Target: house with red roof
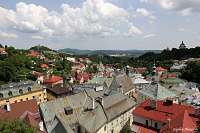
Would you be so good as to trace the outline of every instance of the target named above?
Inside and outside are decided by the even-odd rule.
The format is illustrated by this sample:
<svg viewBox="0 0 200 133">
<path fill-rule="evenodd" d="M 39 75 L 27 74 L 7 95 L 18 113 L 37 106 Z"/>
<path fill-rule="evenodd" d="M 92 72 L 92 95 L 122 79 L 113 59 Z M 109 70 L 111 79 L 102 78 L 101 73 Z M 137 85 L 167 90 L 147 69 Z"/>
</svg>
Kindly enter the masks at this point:
<svg viewBox="0 0 200 133">
<path fill-rule="evenodd" d="M 63 84 L 63 78 L 58 76 L 51 76 L 53 77 L 49 77 L 44 80 L 44 85 L 49 86 L 47 87 L 52 87 L 57 84 Z"/>
<path fill-rule="evenodd" d="M 138 105 L 134 111 L 132 112 L 133 116 L 133 123 L 131 127 L 131 130 L 135 132 L 162 133 L 171 133 L 175 132 L 184 133 L 193 133 L 195 128 L 196 128 L 196 123 L 198 115 L 196 110 L 193 107 L 176 104 L 172 103 L 174 102 L 170 100 L 162 101 L 157 101 L 148 99 L 144 102 Z"/>
<path fill-rule="evenodd" d="M 48 65 L 44 64 L 43 65 L 42 63 L 41 68 L 45 69 L 43 68 L 48 68 Z"/>
<path fill-rule="evenodd" d="M 34 74 L 38 76 L 37 81 L 39 84 L 43 83 L 44 79 L 44 74 L 34 71 L 32 71 L 32 74 Z"/>
<path fill-rule="evenodd" d="M 87 73 L 79 73 L 77 76 L 77 81 L 78 79 L 80 83 L 88 82 L 88 80 L 92 78 L 92 75 Z"/>
<path fill-rule="evenodd" d="M 165 70 L 165 69 L 161 67 L 158 67 L 155 69 L 158 75 L 162 75 Z"/>
<path fill-rule="evenodd" d="M 4 55 L 2 54 L 9 54 L 7 53 L 5 48 L 0 48 L 0 54 Z"/>
<path fill-rule="evenodd" d="M 33 52 L 30 54 L 25 55 L 27 56 L 39 56 L 39 53 L 37 52 Z"/>
<path fill-rule="evenodd" d="M 81 62 L 85 61 L 81 58 L 79 58 L 79 61 Z"/>
<path fill-rule="evenodd" d="M 25 121 L 29 124 L 34 127 L 38 127 L 40 133 L 46 133 L 46 131 L 43 125 L 43 122 L 40 115 L 39 109 L 37 103 L 38 102 L 34 99 L 26 101 L 24 101 L 10 104 L 9 102 L 5 102 L 7 103 L 4 105 L 0 106 L 0 120 L 8 119 L 8 120 L 12 121 L 18 118 L 21 120 Z"/>
<path fill-rule="evenodd" d="M 84 61 L 88 64 L 92 62 L 89 58 L 85 58 Z"/>
</svg>

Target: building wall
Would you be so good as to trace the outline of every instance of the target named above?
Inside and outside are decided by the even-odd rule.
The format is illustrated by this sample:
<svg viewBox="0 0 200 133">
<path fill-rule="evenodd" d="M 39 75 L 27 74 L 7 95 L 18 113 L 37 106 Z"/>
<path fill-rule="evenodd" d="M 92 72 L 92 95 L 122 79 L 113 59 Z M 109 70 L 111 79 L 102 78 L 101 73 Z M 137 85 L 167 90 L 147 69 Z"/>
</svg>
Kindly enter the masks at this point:
<svg viewBox="0 0 200 133">
<path fill-rule="evenodd" d="M 51 93 L 47 92 L 47 98 L 49 101 L 52 100 L 56 99 L 56 97 L 54 97 Z"/>
<path fill-rule="evenodd" d="M 28 97 L 28 100 L 34 99 L 33 96 L 34 96 L 37 102 L 37 104 L 42 103 L 40 102 L 45 102 L 47 101 L 46 97 L 47 99 L 46 90 L 47 89 L 42 89 L 44 90 L 41 90 L 25 94 L 19 95 L 20 96 L 16 96 L 6 99 L 4 99 L 0 101 L 0 105 L 3 104 L 5 104 L 7 100 L 9 100 L 11 104 L 17 102 L 21 102 L 21 98 L 23 101 L 27 101 L 26 97 L 27 99 Z"/>
<path fill-rule="evenodd" d="M 148 120 L 148 126 L 155 128 L 155 123 L 157 123 L 158 124 L 157 129 L 160 129 L 162 127 L 163 123 L 164 122 L 161 122 L 147 118 L 141 116 L 135 115 L 133 115 L 133 121 L 141 124 L 146 125 L 146 120 Z M 166 121 L 167 123 L 167 120 Z"/>
</svg>

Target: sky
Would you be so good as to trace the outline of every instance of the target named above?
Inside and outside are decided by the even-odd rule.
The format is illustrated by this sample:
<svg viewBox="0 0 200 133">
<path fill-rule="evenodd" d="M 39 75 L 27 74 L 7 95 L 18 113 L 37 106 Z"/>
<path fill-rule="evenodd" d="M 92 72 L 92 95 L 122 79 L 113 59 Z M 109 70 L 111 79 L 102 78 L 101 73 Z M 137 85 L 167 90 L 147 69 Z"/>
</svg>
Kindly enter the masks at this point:
<svg viewBox="0 0 200 133">
<path fill-rule="evenodd" d="M 137 49 L 144 50 L 155 50 L 168 48 L 178 48 L 182 39 L 188 48 L 200 46 L 200 0 L 0 0 L 0 43 L 4 45 L 13 46 L 20 49 L 28 49 L 33 46 L 40 44 L 56 50 L 66 48 L 87 49 L 96 50 L 100 49 L 119 50 Z"/>
</svg>

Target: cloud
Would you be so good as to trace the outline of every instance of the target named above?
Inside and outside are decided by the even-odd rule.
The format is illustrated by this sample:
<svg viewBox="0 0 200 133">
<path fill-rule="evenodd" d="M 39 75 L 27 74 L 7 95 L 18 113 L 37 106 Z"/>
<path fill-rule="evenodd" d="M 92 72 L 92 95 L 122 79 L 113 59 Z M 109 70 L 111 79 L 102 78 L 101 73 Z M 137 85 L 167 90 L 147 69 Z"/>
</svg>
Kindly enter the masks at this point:
<svg viewBox="0 0 200 133">
<path fill-rule="evenodd" d="M 186 32 L 192 30 L 188 28 L 179 28 L 178 31 L 182 32 Z"/>
<path fill-rule="evenodd" d="M 128 19 L 129 14 L 126 10 L 104 0 L 87 0 L 78 8 L 74 8 L 67 4 L 62 4 L 61 7 L 63 12 L 59 13 L 54 11 L 49 11 L 45 8 L 41 6 L 38 6 L 34 4 L 27 4 L 20 2 L 16 4 L 16 11 L 5 9 L 0 7 L 0 28 L 14 29 L 20 32 L 29 33 L 36 33 L 49 36 L 49 37 L 54 36 L 64 36 L 70 39 L 77 38 L 83 38 L 87 36 L 93 36 L 104 37 L 116 35 L 121 33 L 120 30 L 120 25 L 123 24 L 129 25 L 131 24 Z M 139 30 L 136 26 L 135 29 Z M 132 27 L 128 26 L 130 28 L 134 28 Z"/>
<path fill-rule="evenodd" d="M 132 37 L 136 35 L 137 34 L 143 34 L 141 30 L 140 30 L 131 23 L 128 25 L 130 29 L 129 30 L 127 33 L 124 33 L 124 36 Z"/>
<path fill-rule="evenodd" d="M 32 36 L 33 39 L 43 39 L 43 37 L 41 36 Z"/>
<path fill-rule="evenodd" d="M 140 2 L 144 3 L 148 3 L 153 1 L 151 0 L 140 0 Z"/>
<path fill-rule="evenodd" d="M 148 3 L 153 2 L 157 3 L 163 8 L 170 11 L 175 11 L 179 13 L 184 16 L 191 15 L 191 14 L 196 12 L 196 13 L 198 12 L 199 14 L 200 10 L 200 0 L 138 0 L 143 3 Z"/>
<path fill-rule="evenodd" d="M 198 0 L 157 0 L 162 8 L 173 11 L 177 11 L 178 12 L 182 15 L 185 16 L 190 15 L 195 12 L 200 12 L 200 1 Z"/>
<path fill-rule="evenodd" d="M 146 35 L 142 38 L 146 38 L 144 39 L 155 37 L 155 34 L 148 34 Z"/>
<path fill-rule="evenodd" d="M 153 20 L 157 19 L 156 18 L 156 16 L 153 16 L 151 12 L 143 8 L 138 8 L 136 9 L 136 13 L 137 13 L 141 16 L 148 17 Z"/>
<path fill-rule="evenodd" d="M 0 31 L 0 37 L 11 38 L 18 38 L 18 36 L 16 34 L 8 33 Z"/>
</svg>

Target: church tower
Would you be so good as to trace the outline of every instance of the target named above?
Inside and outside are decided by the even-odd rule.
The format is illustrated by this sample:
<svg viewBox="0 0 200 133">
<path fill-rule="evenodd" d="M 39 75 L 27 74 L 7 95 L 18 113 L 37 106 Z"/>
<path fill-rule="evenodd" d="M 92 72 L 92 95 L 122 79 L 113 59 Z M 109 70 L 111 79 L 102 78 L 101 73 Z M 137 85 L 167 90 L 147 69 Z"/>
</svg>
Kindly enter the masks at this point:
<svg viewBox="0 0 200 133">
<path fill-rule="evenodd" d="M 186 46 L 183 42 L 183 40 L 179 47 L 179 49 L 186 49 Z"/>
</svg>

